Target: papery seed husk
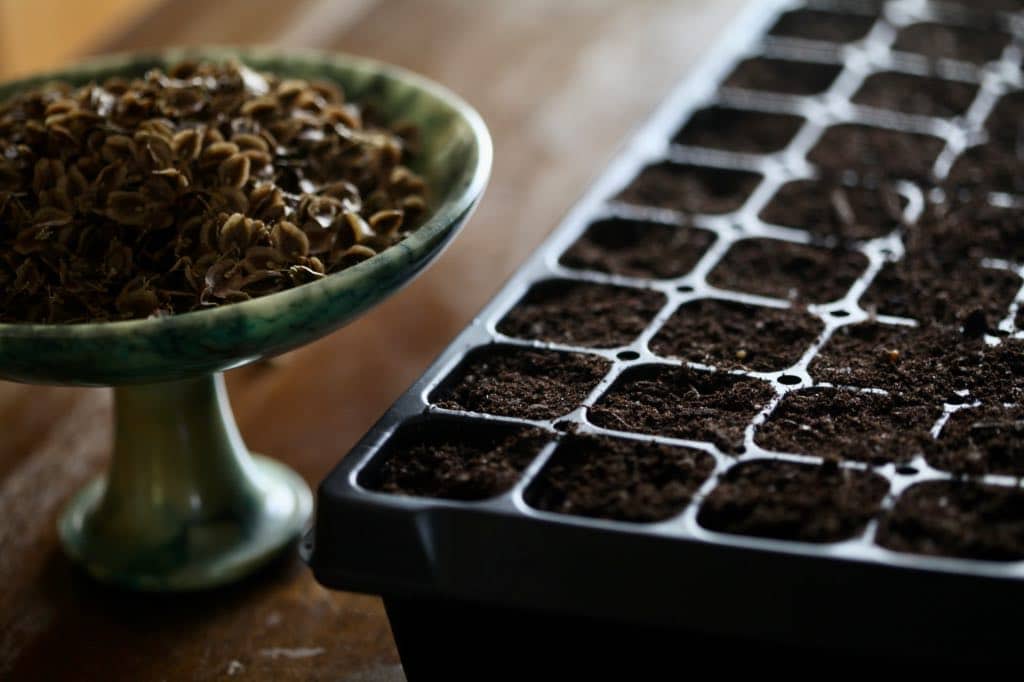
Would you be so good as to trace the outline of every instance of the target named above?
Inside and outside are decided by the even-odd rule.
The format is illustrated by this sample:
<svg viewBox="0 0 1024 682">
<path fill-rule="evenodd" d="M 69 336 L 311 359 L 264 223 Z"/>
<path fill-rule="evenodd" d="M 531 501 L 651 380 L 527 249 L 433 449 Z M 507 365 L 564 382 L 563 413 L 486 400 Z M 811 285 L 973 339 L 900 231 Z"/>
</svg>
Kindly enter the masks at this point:
<svg viewBox="0 0 1024 682">
<path fill-rule="evenodd" d="M 369 219 L 369 225 L 376 233 L 389 235 L 398 231 L 402 224 L 404 217 L 404 213 L 399 210 L 384 210 L 374 213 Z"/>
<path fill-rule="evenodd" d="M 233 136 L 231 140 L 241 150 L 254 150 L 262 152 L 270 152 L 268 144 L 265 139 L 257 135 L 246 133 L 241 133 Z"/>
<path fill-rule="evenodd" d="M 107 202 L 107 215 L 116 222 L 129 225 L 142 225 L 145 219 L 146 199 L 140 192 L 118 191 L 112 191 L 109 196 Z"/>
<path fill-rule="evenodd" d="M 339 258 L 332 271 L 336 271 L 352 265 L 357 264 L 376 255 L 374 250 L 362 245 L 354 245 L 342 253 Z"/>
<path fill-rule="evenodd" d="M 101 152 L 104 160 L 111 162 L 130 158 L 134 158 L 136 154 L 135 143 L 130 137 L 123 135 L 110 135 L 104 142 Z"/>
<path fill-rule="evenodd" d="M 272 164 L 273 157 L 269 153 L 256 150 L 246 150 L 239 153 L 238 155 L 249 159 L 252 169 L 256 171 Z"/>
<path fill-rule="evenodd" d="M 218 141 L 210 144 L 203 150 L 201 157 L 203 161 L 219 163 L 238 153 L 239 149 L 237 145 L 231 142 Z"/>
<path fill-rule="evenodd" d="M 159 307 L 159 299 L 156 293 L 150 289 L 136 289 L 138 290 L 122 292 L 116 300 L 115 304 L 119 312 L 133 318 L 147 317 L 153 314 Z"/>
<path fill-rule="evenodd" d="M 376 235 L 370 226 L 359 214 L 352 212 L 345 212 L 343 217 L 349 228 L 356 244 L 372 237 Z"/>
<path fill-rule="evenodd" d="M 218 241 L 218 246 L 221 252 L 225 252 L 233 248 L 237 248 L 242 251 L 249 246 L 250 238 L 254 230 L 254 222 L 240 213 L 234 213 L 228 217 L 220 227 Z"/>
<path fill-rule="evenodd" d="M 258 73 L 235 62 L 216 64 L 194 61 L 169 67 L 166 74 L 155 68 L 139 79 L 118 77 L 76 88 L 66 84 L 50 84 L 16 94 L 0 105 L 0 321 L 73 322 L 102 321 L 178 313 L 260 296 L 308 282 L 364 260 L 403 238 L 426 206 L 423 181 L 404 165 L 414 133 L 408 128 L 389 130 L 363 119 L 361 109 L 335 85 Z"/>
<path fill-rule="evenodd" d="M 309 250 L 309 241 L 305 233 L 295 225 L 287 221 L 280 221 L 271 231 L 271 241 L 273 246 L 287 256 L 296 257 L 302 257 L 307 255 Z"/>
<path fill-rule="evenodd" d="M 250 167 L 250 158 L 240 152 L 221 162 L 218 171 L 221 184 L 237 188 L 243 187 L 249 181 Z"/>
<path fill-rule="evenodd" d="M 202 134 L 199 130 L 190 128 L 176 133 L 172 140 L 171 146 L 175 157 L 183 161 L 190 161 L 198 158 L 202 150 Z"/>
<path fill-rule="evenodd" d="M 242 115 L 257 117 L 263 117 L 276 113 L 278 106 L 276 99 L 271 96 L 264 96 L 244 103 L 241 110 Z"/>
<path fill-rule="evenodd" d="M 413 195 L 405 198 L 401 201 L 400 206 L 404 213 L 408 216 L 415 217 L 426 211 L 426 203 L 422 196 Z"/>
</svg>

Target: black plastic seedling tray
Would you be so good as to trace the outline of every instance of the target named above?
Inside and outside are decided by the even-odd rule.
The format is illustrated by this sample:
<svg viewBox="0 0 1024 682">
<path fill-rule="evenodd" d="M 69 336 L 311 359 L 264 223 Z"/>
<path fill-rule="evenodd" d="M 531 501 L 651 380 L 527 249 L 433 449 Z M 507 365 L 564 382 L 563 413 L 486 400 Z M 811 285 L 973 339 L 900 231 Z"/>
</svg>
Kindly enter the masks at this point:
<svg viewBox="0 0 1024 682">
<path fill-rule="evenodd" d="M 1024 541 L 1019 471 L 992 469 L 975 476 L 928 456 L 908 438 L 921 431 L 934 440 L 962 409 L 1012 410 L 1017 374 L 986 386 L 899 398 L 902 385 L 868 386 L 846 367 L 828 374 L 828 343 L 874 325 L 883 339 L 914 333 L 919 324 L 902 308 L 918 302 L 887 293 L 907 251 L 902 227 L 920 219 L 936 183 L 958 173 L 978 184 L 961 159 L 996 154 L 999 131 L 986 126 L 1002 97 L 1022 88 L 1024 17 L 973 2 L 754 2 L 706 64 L 674 92 L 551 236 L 410 390 L 403 395 L 320 486 L 316 523 L 305 550 L 318 580 L 329 587 L 383 595 L 407 673 L 413 680 L 471 675 L 633 670 L 671 663 L 680 673 L 700 655 L 712 656 L 721 669 L 751 663 L 794 667 L 831 658 L 991 661 L 1014 659 L 1024 598 L 1024 557 L 1011 549 Z M 981 312 L 962 321 L 963 333 L 981 337 L 979 354 L 1015 347 L 1024 260 L 1010 247 L 954 274 L 935 300 L 974 303 Z M 908 542 L 895 517 L 910 503 L 997 508 L 995 549 L 949 550 L 923 530 Z M 738 512 L 731 485 L 786 487 L 787 480 L 831 491 L 789 520 L 766 525 Z M 800 213 L 782 197 L 827 180 L 832 190 L 875 197 L 874 218 L 851 219 L 838 237 L 820 214 Z M 788 410 L 829 398 L 838 406 L 814 427 L 839 432 L 851 412 L 876 425 L 882 439 L 835 436 L 823 457 Z M 453 463 L 430 449 L 439 443 L 467 445 L 477 467 L 440 483 L 430 469 Z M 994 206 L 1018 207 L 1013 168 L 983 193 Z M 735 316 L 753 326 L 747 338 L 735 339 Z M 565 491 L 584 471 L 593 489 Z M 625 483 L 621 496 L 600 486 L 617 476 Z"/>
</svg>

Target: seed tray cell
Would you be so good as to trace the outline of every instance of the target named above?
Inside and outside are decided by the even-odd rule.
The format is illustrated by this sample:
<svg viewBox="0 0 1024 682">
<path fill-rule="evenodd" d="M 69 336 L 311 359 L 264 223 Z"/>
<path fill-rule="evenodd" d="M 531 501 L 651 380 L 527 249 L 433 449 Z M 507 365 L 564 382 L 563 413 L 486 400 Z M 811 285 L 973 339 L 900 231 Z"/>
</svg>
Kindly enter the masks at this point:
<svg viewBox="0 0 1024 682">
<path fill-rule="evenodd" d="M 943 140 L 935 136 L 856 124 L 840 124 L 827 129 L 808 155 L 808 160 L 826 172 L 854 171 L 867 183 L 876 182 L 893 177 L 927 181 L 931 178 L 933 165 L 945 145 Z"/>
<path fill-rule="evenodd" d="M 538 509 L 566 514 L 633 522 L 656 522 L 676 516 L 686 507 L 699 487 L 705 482 L 715 467 L 715 459 L 706 452 L 689 448 L 602 436 L 569 436 L 563 440 L 524 496 L 527 503 Z"/>
<path fill-rule="evenodd" d="M 560 657 L 600 669 L 615 656 L 635 667 L 651 649 L 637 633 L 670 633 L 672 642 L 724 638 L 718 651 L 734 653 L 739 641 L 783 663 L 840 654 L 998 660 L 1016 652 L 1016 621 L 1024 610 L 1023 461 L 1024 311 L 1024 173 L 1005 123 L 1015 116 L 1024 22 L 1005 14 L 991 20 L 948 2 L 768 1 L 753 3 L 732 36 L 688 84 L 682 84 L 538 251 L 323 483 L 309 552 L 318 580 L 332 587 L 384 594 L 409 677 L 427 660 L 462 661 L 464 637 L 483 627 L 502 636 L 472 639 L 493 660 L 545 647 L 542 622 L 559 622 L 558 632 L 615 633 L 618 646 L 598 647 L 559 638 Z M 804 10 L 830 14 L 820 28 L 801 21 Z M 848 14 L 875 16 L 867 32 L 863 17 L 847 28 L 835 23 Z M 471 628 L 434 615 L 473 614 Z M 984 46 L 970 38 L 981 27 L 987 31 Z M 928 80 L 917 99 L 906 91 Z"/>
<path fill-rule="evenodd" d="M 609 362 L 596 356 L 508 346 L 486 346 L 471 352 L 431 395 L 431 403 L 446 409 L 540 420 L 553 419 L 572 411 L 600 381 L 607 371 Z"/>
<path fill-rule="evenodd" d="M 801 309 L 791 307 L 783 308 L 751 305 L 727 300 L 705 298 L 692 301 L 681 306 L 650 341 L 650 350 L 662 356 L 679 358 L 686 361 L 726 369 L 748 369 L 759 372 L 781 371 L 796 363 L 824 328 L 820 319 Z"/>
<path fill-rule="evenodd" d="M 935 384 L 936 377 L 942 376 L 941 367 L 960 361 L 965 354 L 982 352 L 984 345 L 981 339 L 965 339 L 959 334 L 936 333 L 913 325 L 890 325 L 870 321 L 838 328 L 809 365 L 810 375 L 817 381 L 864 388 L 876 388 L 898 393 L 927 393 L 926 399 L 939 403 L 956 399 L 955 391 L 967 387 L 958 385 L 955 381 Z"/>
<path fill-rule="evenodd" d="M 828 459 L 846 459 L 878 464 L 909 461 L 919 454 L 932 426 L 942 413 L 942 407 L 907 399 L 895 393 L 884 394 L 868 391 L 818 387 L 788 393 L 757 432 L 756 443 L 769 450 L 817 456 Z"/>
<path fill-rule="evenodd" d="M 876 18 L 872 16 L 831 12 L 813 9 L 800 9 L 784 13 L 769 31 L 767 35 L 840 43 L 848 43 L 865 37 L 875 23 Z"/>
<path fill-rule="evenodd" d="M 1024 559 L 1024 495 L 1020 490 L 959 481 L 937 481 L 918 484 L 906 490 L 880 524 L 879 541 L 883 546 L 905 552 L 999 561 L 1019 561 Z"/>
<path fill-rule="evenodd" d="M 1019 90 L 1004 95 L 998 99 L 986 120 L 985 127 L 987 133 L 994 140 L 1001 141 L 1014 146 L 1019 139 L 1021 132 L 1021 121 L 1024 116 L 1024 92 Z"/>
<path fill-rule="evenodd" d="M 920 242 L 917 251 L 934 253 L 932 257 L 951 262 L 966 259 L 972 262 L 983 264 L 988 260 L 990 267 L 1006 269 L 1006 263 L 1018 263 L 1024 260 L 1024 211 L 1019 207 L 997 206 L 981 200 L 964 202 L 960 209 L 946 212 L 943 226 L 925 225 L 913 235 L 915 242 Z"/>
<path fill-rule="evenodd" d="M 962 383 L 968 383 L 971 397 L 983 402 L 1024 403 L 1024 341 L 1018 336 L 1019 332 L 1014 337 L 994 346 L 986 344 L 981 356 L 981 368 L 974 367 L 975 371 L 971 373 L 972 366 L 965 362 L 956 369 L 966 374 Z M 967 381 L 965 377 L 969 376 L 971 380 Z M 992 337 L 986 337 L 987 342 Z"/>
<path fill-rule="evenodd" d="M 713 232 L 687 226 L 668 225 L 624 218 L 609 218 L 594 222 L 561 257 L 560 263 L 569 268 L 596 271 L 629 277 L 656 279 L 671 279 L 681 277 L 689 273 L 704 255 L 716 238 Z"/>
<path fill-rule="evenodd" d="M 769 239 L 750 239 L 736 242 L 708 277 L 708 282 L 717 287 L 788 300 L 798 300 L 823 303 L 841 299 L 867 268 L 868 260 L 862 253 L 839 248 L 827 248 Z"/>
<path fill-rule="evenodd" d="M 732 212 L 740 208 L 761 180 L 761 176 L 753 172 L 667 162 L 663 162 L 645 167 L 628 186 L 616 197 L 619 201 L 640 206 L 668 209 L 688 213 L 720 214 Z"/>
<path fill-rule="evenodd" d="M 985 267 L 980 261 L 951 264 L 928 255 L 923 258 L 912 257 L 884 266 L 861 300 L 861 305 L 880 314 L 914 319 L 919 318 L 949 322 L 962 321 L 975 310 L 982 310 L 990 326 L 1002 318 L 1021 287 L 1021 278 L 1015 271 L 1001 268 Z"/>
<path fill-rule="evenodd" d="M 851 101 L 856 104 L 923 116 L 950 117 L 964 114 L 974 101 L 978 91 L 978 85 L 932 77 L 893 72 L 885 72 L 872 75 L 866 79 Z"/>
<path fill-rule="evenodd" d="M 1018 405 L 1007 405 L 996 403 L 966 407 L 952 414 L 943 426 L 938 439 L 929 443 L 926 448 L 926 459 L 929 466 L 956 474 L 971 475 L 982 475 L 986 474 L 1024 477 L 1024 408 Z"/>
<path fill-rule="evenodd" d="M 667 301 L 664 295 L 656 291 L 561 279 L 544 281 L 534 285 L 497 325 L 498 332 L 509 336 L 585 347 L 608 348 L 628 345 L 649 326 L 650 322 Z"/>
<path fill-rule="evenodd" d="M 994 28 L 983 29 L 965 26 L 954 26 L 928 22 L 922 22 L 905 27 L 898 33 L 892 46 L 893 50 L 923 55 L 935 59 L 941 58 L 981 64 L 999 59 L 1004 49 L 1012 39 L 1010 35 Z"/>
<path fill-rule="evenodd" d="M 871 188 L 847 185 L 841 182 L 818 179 L 793 180 L 781 186 L 761 212 L 758 218 L 768 223 L 804 229 L 819 238 L 831 238 L 840 242 L 872 239 L 884 236 L 898 228 L 907 206 L 907 200 L 888 185 Z"/>
<path fill-rule="evenodd" d="M 851 538 L 863 532 L 868 523 L 878 512 L 889 485 L 885 478 L 873 473 L 834 466 L 819 466 L 772 460 L 760 460 L 745 463 L 731 468 L 701 506 L 698 521 L 703 527 L 720 532 L 818 543 L 835 542 Z"/>
<path fill-rule="evenodd" d="M 674 136 L 673 141 L 678 144 L 741 152 L 765 154 L 778 151 L 786 147 L 806 121 L 802 117 L 791 115 L 714 106 L 695 112 L 684 127 Z"/>
<path fill-rule="evenodd" d="M 723 83 L 724 87 L 762 91 L 781 94 L 810 96 L 822 93 L 830 87 L 843 68 L 840 65 L 757 57 L 743 61 Z"/>
<path fill-rule="evenodd" d="M 516 425 L 491 423 L 459 418 L 435 417 L 407 423 L 387 440 L 374 464 L 360 473 L 360 484 L 370 490 L 397 494 L 465 501 L 482 500 L 504 493 L 516 484 L 522 472 L 537 456 L 549 440 L 542 430 Z"/>
<path fill-rule="evenodd" d="M 1024 167 L 1017 155 L 1016 147 L 1007 147 L 1005 142 L 993 141 L 988 143 L 970 147 L 956 159 L 949 172 L 949 178 L 957 189 L 978 193 L 986 190 L 1024 196 Z"/>
<path fill-rule="evenodd" d="M 1014 402 L 1022 398 L 1021 383 L 1024 366 L 1020 339 L 1008 339 L 993 346 L 993 336 L 970 336 L 955 327 L 943 326 L 924 328 L 904 324 L 892 325 L 872 322 L 838 328 L 811 362 L 808 370 L 813 378 L 822 382 L 888 391 L 934 404 L 965 404 L 976 400 Z"/>
<path fill-rule="evenodd" d="M 772 388 L 763 381 L 724 373 L 703 371 L 682 367 L 662 365 L 642 365 L 627 369 L 589 411 L 588 418 L 592 423 L 610 430 L 661 435 L 679 439 L 707 441 L 727 452 L 737 453 L 743 449 L 743 439 L 746 425 L 773 395 Z"/>
</svg>

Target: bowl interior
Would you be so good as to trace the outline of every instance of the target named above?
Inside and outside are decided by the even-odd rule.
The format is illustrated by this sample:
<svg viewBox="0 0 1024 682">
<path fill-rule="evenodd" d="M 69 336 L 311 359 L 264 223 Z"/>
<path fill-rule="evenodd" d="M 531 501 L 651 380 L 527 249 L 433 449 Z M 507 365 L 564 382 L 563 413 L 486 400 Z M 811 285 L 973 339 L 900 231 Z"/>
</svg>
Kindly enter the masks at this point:
<svg viewBox="0 0 1024 682">
<path fill-rule="evenodd" d="M 343 86 L 348 99 L 371 106 L 390 122 L 412 121 L 419 129 L 423 149 L 412 165 L 428 181 L 430 208 L 425 222 L 404 241 L 357 265 L 317 281 L 246 302 L 156 319 L 69 325 L 0 324 L 0 378 L 31 382 L 82 385 L 108 385 L 170 381 L 238 366 L 258 358 L 287 351 L 338 328 L 398 289 L 426 266 L 461 227 L 481 195 L 490 172 L 491 140 L 478 114 L 450 91 L 418 75 L 374 61 L 345 55 L 292 50 L 209 48 L 169 50 L 158 54 L 118 55 L 85 62 L 72 68 L 0 85 L 0 101 L 20 90 L 58 79 L 80 84 L 114 75 L 140 75 L 149 69 L 189 58 L 220 60 L 234 57 L 255 69 L 297 78 L 330 80 Z"/>
</svg>

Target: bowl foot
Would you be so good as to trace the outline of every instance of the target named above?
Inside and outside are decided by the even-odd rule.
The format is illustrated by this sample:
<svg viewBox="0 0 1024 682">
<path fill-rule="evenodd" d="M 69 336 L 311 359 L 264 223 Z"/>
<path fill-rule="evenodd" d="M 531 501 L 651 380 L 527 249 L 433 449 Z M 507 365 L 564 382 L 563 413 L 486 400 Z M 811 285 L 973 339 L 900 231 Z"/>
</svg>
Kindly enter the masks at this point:
<svg viewBox="0 0 1024 682">
<path fill-rule="evenodd" d="M 210 375 L 193 380 L 155 385 L 120 387 L 115 390 L 115 448 L 109 473 L 90 483 L 73 498 L 59 520 L 59 534 L 66 552 L 98 580 L 133 589 L 155 591 L 179 591 L 211 588 L 239 579 L 264 564 L 299 536 L 312 510 L 312 494 L 306 482 L 295 472 L 273 459 L 250 456 L 234 424 L 221 375 Z"/>
<path fill-rule="evenodd" d="M 243 578 L 276 556 L 298 537 L 311 513 L 312 497 L 309 487 L 300 476 L 287 467 L 269 458 L 255 456 L 254 465 L 264 484 L 263 507 L 258 514 L 248 513 L 245 519 L 227 518 L 184 524 L 177 535 L 159 544 L 132 547 L 119 541 L 116 535 L 102 532 L 103 523 L 97 523 L 106 486 L 106 477 L 98 477 L 76 494 L 59 520 L 59 535 L 65 551 L 97 580 L 127 588 L 148 591 L 185 591 L 214 588 Z"/>
</svg>

